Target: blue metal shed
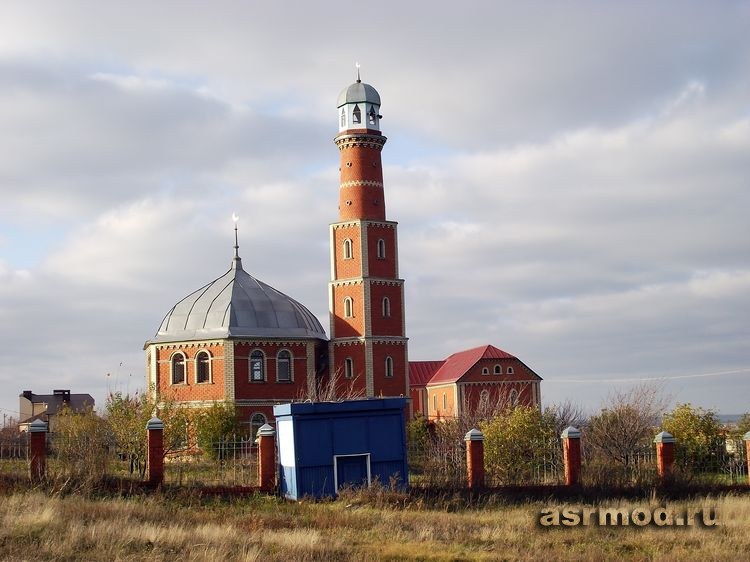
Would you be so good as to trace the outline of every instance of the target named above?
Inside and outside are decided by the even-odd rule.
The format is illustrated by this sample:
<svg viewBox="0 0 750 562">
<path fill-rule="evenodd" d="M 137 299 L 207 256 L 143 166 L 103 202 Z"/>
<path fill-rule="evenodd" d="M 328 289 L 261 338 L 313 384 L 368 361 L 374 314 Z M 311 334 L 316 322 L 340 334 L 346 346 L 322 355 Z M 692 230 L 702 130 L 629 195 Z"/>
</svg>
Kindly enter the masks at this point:
<svg viewBox="0 0 750 562">
<path fill-rule="evenodd" d="M 317 498 L 336 495 L 343 485 L 368 485 L 376 480 L 388 486 L 393 476 L 403 488 L 408 481 L 407 456 L 405 430 L 405 414 L 406 398 L 372 398 L 339 402 L 293 403 L 274 406 L 279 454 L 279 486 L 282 495 L 290 499 L 311 496 Z"/>
</svg>

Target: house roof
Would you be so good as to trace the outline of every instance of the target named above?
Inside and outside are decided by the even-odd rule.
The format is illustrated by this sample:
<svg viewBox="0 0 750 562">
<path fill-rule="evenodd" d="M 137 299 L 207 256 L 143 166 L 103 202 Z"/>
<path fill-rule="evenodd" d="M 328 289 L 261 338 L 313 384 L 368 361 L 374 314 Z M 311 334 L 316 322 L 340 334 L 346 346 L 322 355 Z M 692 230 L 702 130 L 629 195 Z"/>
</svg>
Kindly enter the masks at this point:
<svg viewBox="0 0 750 562">
<path fill-rule="evenodd" d="M 409 361 L 409 381 L 410 387 L 424 387 L 444 363 L 444 361 Z"/>
<path fill-rule="evenodd" d="M 479 361 L 483 359 L 517 359 L 516 357 L 498 348 L 491 345 L 486 345 L 452 354 L 446 359 L 427 384 L 431 385 L 455 383 L 472 367 Z"/>
<path fill-rule="evenodd" d="M 20 395 L 20 397 L 27 398 L 33 404 L 46 403 L 47 407 L 45 411 L 21 421 L 20 423 L 26 423 L 45 416 L 56 415 L 62 408 L 65 403 L 65 396 L 61 394 L 32 394 L 30 396 Z M 89 407 L 95 406 L 95 399 L 89 394 L 69 394 L 68 406 L 74 411 L 82 411 Z"/>
<path fill-rule="evenodd" d="M 146 344 L 154 343 L 211 339 L 263 337 L 268 338 L 313 338 L 328 340 L 325 332 L 319 321 L 305 306 L 283 293 L 255 278 L 243 269 L 240 257 L 236 255 L 229 271 L 181 300 L 165 316 L 154 338 Z"/>
</svg>

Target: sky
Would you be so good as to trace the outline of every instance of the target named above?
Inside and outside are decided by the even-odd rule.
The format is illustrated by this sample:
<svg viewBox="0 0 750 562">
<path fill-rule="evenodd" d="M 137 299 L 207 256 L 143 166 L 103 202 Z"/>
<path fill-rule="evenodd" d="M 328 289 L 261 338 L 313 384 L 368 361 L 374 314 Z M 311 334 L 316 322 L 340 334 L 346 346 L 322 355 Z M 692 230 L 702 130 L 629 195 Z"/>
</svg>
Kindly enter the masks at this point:
<svg viewBox="0 0 750 562">
<path fill-rule="evenodd" d="M 613 390 L 656 378 L 673 399 L 731 414 L 750 410 L 750 2 L 466 2 L 2 2 L 0 8 L 0 414 L 14 416 L 22 389 L 46 394 L 59 387 L 92 394 L 101 407 L 109 390 L 132 392 L 145 386 L 145 344 L 175 302 L 228 270 L 233 253 L 232 213 L 239 214 L 240 254 L 249 273 L 305 304 L 328 327 L 328 225 L 338 219 L 337 95 L 355 79 L 355 61 L 381 96 L 382 131 L 388 138 L 383 154 L 388 218 L 399 222 L 400 272 L 405 281 L 410 360 L 434 360 L 473 346 L 492 344 L 518 357 L 542 377 L 542 403 L 572 402 L 596 411 Z"/>
</svg>

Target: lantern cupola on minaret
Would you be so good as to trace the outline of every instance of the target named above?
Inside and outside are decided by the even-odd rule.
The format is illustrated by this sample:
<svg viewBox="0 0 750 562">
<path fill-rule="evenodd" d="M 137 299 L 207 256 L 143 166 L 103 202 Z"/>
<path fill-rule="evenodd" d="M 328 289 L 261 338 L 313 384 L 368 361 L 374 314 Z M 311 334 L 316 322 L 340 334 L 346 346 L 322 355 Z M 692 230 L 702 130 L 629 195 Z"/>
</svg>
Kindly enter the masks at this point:
<svg viewBox="0 0 750 562">
<path fill-rule="evenodd" d="M 339 132 L 350 130 L 363 130 L 380 131 L 379 121 L 383 117 L 379 114 L 380 104 L 380 96 L 374 87 L 361 81 L 358 70 L 357 81 L 342 90 L 338 98 L 338 104 Z"/>
</svg>

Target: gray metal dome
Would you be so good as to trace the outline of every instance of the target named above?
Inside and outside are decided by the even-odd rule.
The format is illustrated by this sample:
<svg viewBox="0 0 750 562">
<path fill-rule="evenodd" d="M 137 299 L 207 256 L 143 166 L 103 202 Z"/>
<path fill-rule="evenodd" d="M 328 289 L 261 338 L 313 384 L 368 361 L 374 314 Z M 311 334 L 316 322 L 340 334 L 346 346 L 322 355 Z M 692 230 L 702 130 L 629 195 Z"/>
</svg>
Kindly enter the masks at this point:
<svg viewBox="0 0 750 562">
<path fill-rule="evenodd" d="M 256 279 L 242 269 L 241 258 L 235 257 L 231 268 L 227 273 L 184 298 L 167 313 L 156 335 L 149 343 L 231 338 L 313 338 L 328 340 L 325 332 L 318 320 L 305 306 L 270 286 Z"/>
<path fill-rule="evenodd" d="M 380 96 L 373 86 L 362 82 L 358 80 L 358 81 L 343 89 L 338 97 L 337 108 L 348 103 L 360 103 L 365 102 L 381 106 Z"/>
</svg>

